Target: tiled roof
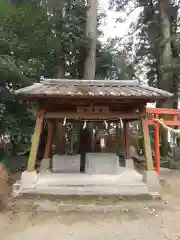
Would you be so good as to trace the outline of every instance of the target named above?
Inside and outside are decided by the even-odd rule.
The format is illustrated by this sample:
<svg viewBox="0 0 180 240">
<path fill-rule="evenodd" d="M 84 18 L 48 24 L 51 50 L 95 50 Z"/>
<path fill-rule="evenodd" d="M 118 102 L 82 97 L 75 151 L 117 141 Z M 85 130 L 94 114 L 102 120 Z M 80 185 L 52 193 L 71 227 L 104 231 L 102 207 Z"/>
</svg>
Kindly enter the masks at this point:
<svg viewBox="0 0 180 240">
<path fill-rule="evenodd" d="M 59 97 L 71 96 L 72 97 L 86 97 L 90 98 L 95 97 L 107 97 L 112 98 L 110 97 L 125 98 L 137 98 L 153 100 L 167 98 L 172 96 L 172 94 L 168 92 L 156 88 L 150 87 L 147 85 L 138 84 L 140 82 L 133 80 L 80 80 L 58 79 L 44 79 L 39 83 L 34 83 L 33 85 L 20 89 L 15 92 L 17 95 L 30 96 L 36 96 L 37 98 L 54 96 Z"/>
</svg>

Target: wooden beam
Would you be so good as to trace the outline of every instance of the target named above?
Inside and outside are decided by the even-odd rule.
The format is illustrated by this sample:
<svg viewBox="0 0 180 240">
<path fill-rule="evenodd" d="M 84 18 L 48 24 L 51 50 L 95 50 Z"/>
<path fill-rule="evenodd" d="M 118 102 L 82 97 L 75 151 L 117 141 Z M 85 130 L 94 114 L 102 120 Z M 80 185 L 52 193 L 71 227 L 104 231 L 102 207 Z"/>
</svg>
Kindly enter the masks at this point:
<svg viewBox="0 0 180 240">
<path fill-rule="evenodd" d="M 168 126 L 180 126 L 180 121 L 172 120 L 163 120 L 163 123 Z M 150 125 L 154 125 L 157 123 L 153 120 L 148 120 L 148 124 Z"/>
<path fill-rule="evenodd" d="M 51 98 L 38 100 L 43 104 L 46 105 L 46 104 L 50 105 L 57 104 L 64 105 L 62 104 L 75 105 L 80 105 L 80 104 L 84 105 L 89 104 L 87 105 L 97 104 L 101 104 L 105 105 L 110 104 L 120 104 L 124 105 L 125 104 L 127 105 L 132 104 L 137 107 L 137 105 L 143 106 L 146 105 L 146 101 L 142 101 L 142 100 L 126 98 L 127 99 L 110 99 L 94 98 L 96 99 L 88 98 L 79 98 L 81 99 L 74 98 L 73 100 L 68 98 L 68 99 L 64 97 L 65 98 L 61 97 L 63 98 Z"/>
<path fill-rule="evenodd" d="M 54 124 L 51 119 L 50 121 L 49 119 L 48 124 L 48 132 L 46 145 L 44 155 L 44 159 L 46 159 L 50 158 L 50 155 L 52 143 L 52 138 L 53 134 Z"/>
<path fill-rule="evenodd" d="M 31 172 L 35 170 L 35 166 L 37 155 L 40 139 L 41 134 L 43 125 L 43 113 L 41 110 L 37 115 L 35 128 L 34 133 L 33 137 L 32 135 L 32 140 L 31 149 L 28 161 L 27 171 Z"/>
<path fill-rule="evenodd" d="M 132 119 L 138 119 L 143 114 L 134 113 L 128 112 L 130 113 L 120 112 L 112 112 L 105 114 L 107 113 L 98 113 L 90 114 L 86 113 L 68 112 L 46 112 L 44 117 L 47 119 L 64 119 L 65 117 L 69 120 L 73 120 L 77 119 L 82 120 L 94 120 L 98 121 L 103 120 L 117 120 L 121 118 Z"/>
<path fill-rule="evenodd" d="M 146 112 L 150 114 L 155 114 L 164 115 L 162 114 L 167 115 L 180 115 L 180 110 L 176 109 L 161 108 L 146 108 Z"/>
<path fill-rule="evenodd" d="M 128 103 L 121 101 L 122 102 L 116 101 L 104 102 L 101 100 L 93 102 L 95 101 L 78 100 L 80 101 L 72 100 L 66 100 L 66 101 L 63 99 L 54 99 L 54 101 L 51 100 L 51 99 L 49 100 L 40 101 L 41 108 L 48 112 L 65 111 L 63 110 L 70 111 L 75 111 L 77 107 L 88 107 L 91 105 L 95 106 L 93 107 L 100 106 L 108 106 L 110 110 L 111 109 L 114 109 L 114 111 L 125 111 L 130 110 L 128 111 L 133 111 L 145 105 L 139 102 L 133 101 L 132 101 Z"/>
<path fill-rule="evenodd" d="M 159 176 L 160 176 L 160 139 L 159 141 L 160 133 L 160 127 L 158 123 L 157 122 L 154 126 L 154 130 L 155 146 L 155 158 L 156 166 L 156 170 Z M 158 118 L 158 114 L 155 114 L 155 118 Z"/>
<path fill-rule="evenodd" d="M 150 141 L 149 129 L 148 124 L 148 120 L 146 116 L 142 117 L 141 116 L 142 131 L 143 129 L 144 145 L 145 155 L 147 171 L 151 171 L 154 170 L 152 154 L 151 146 Z"/>
</svg>

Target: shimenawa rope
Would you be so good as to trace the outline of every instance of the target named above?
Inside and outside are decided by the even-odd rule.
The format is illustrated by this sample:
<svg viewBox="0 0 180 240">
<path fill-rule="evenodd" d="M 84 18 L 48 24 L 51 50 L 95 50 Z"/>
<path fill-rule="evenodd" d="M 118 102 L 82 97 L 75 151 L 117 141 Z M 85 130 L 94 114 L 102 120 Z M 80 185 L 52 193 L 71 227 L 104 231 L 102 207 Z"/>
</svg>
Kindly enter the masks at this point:
<svg viewBox="0 0 180 240">
<path fill-rule="evenodd" d="M 170 131 L 172 133 L 176 134 L 180 134 L 180 129 L 175 129 L 166 125 L 163 121 L 163 119 L 154 119 L 155 122 L 159 124 L 165 129 L 168 131 Z"/>
</svg>

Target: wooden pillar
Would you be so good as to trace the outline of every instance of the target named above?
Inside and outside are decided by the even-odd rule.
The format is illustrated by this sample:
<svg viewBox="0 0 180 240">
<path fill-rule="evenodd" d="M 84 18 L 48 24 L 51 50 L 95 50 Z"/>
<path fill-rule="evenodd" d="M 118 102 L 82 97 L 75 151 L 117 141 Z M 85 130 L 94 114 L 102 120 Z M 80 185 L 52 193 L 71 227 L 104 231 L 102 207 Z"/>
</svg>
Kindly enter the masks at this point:
<svg viewBox="0 0 180 240">
<path fill-rule="evenodd" d="M 49 119 L 48 124 L 48 132 L 46 145 L 44 155 L 44 159 L 46 159 L 50 158 L 51 147 L 52 143 L 52 138 L 53 134 L 54 124 L 51 119 L 50 121 Z"/>
<path fill-rule="evenodd" d="M 145 158 L 146 162 L 147 171 L 151 171 L 154 170 L 152 154 L 151 146 L 150 141 L 149 129 L 148 124 L 148 120 L 146 116 L 142 116 L 141 119 L 143 133 L 144 141 Z"/>
<path fill-rule="evenodd" d="M 155 137 L 154 135 L 155 139 L 155 158 L 156 166 L 156 170 L 159 176 L 160 176 L 160 143 L 159 136 L 160 128 L 158 123 L 155 123 L 154 127 L 154 131 Z M 155 114 L 155 118 L 158 118 L 158 114 Z"/>
<path fill-rule="evenodd" d="M 43 113 L 41 110 L 37 115 L 35 127 L 34 134 L 32 137 L 31 149 L 28 161 L 27 171 L 31 172 L 35 170 L 35 166 L 37 155 L 40 139 L 41 134 L 43 125 Z"/>
<path fill-rule="evenodd" d="M 125 156 L 126 159 L 129 158 L 129 146 L 130 148 L 129 139 L 129 133 L 128 135 L 129 131 L 129 121 L 127 120 L 123 120 L 123 124 L 124 136 L 124 142 Z"/>
</svg>

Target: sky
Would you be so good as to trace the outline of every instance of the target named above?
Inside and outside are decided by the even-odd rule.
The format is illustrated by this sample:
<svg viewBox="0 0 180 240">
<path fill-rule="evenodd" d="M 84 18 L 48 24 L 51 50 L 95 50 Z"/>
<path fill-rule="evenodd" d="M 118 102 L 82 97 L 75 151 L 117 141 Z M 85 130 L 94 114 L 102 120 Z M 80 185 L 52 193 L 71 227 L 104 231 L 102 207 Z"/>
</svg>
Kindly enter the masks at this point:
<svg viewBox="0 0 180 240">
<path fill-rule="evenodd" d="M 105 11 L 107 14 L 108 15 L 105 26 L 102 27 L 102 29 L 104 33 L 104 38 L 101 40 L 104 40 L 110 37 L 117 37 L 115 36 L 121 37 L 125 36 L 128 32 L 129 31 L 129 27 L 132 21 L 136 21 L 139 14 L 139 10 L 137 8 L 137 10 L 132 12 L 129 17 L 126 18 L 126 14 L 123 14 L 117 13 L 113 11 L 109 11 L 108 8 L 109 4 L 109 0 L 99 0 L 101 11 Z M 116 23 L 116 19 L 119 17 L 126 19 L 123 23 Z"/>
<path fill-rule="evenodd" d="M 112 38 L 117 36 L 118 37 L 122 37 L 126 35 L 130 29 L 129 27 L 132 22 L 137 20 L 140 10 L 141 9 L 136 9 L 138 10 L 134 11 L 126 18 L 126 14 L 122 15 L 124 14 L 117 13 L 113 11 L 109 11 L 108 8 L 109 4 L 109 0 L 99 0 L 100 8 L 102 12 L 104 11 L 106 12 L 108 16 L 106 22 L 102 28 L 102 29 L 104 33 L 104 37 L 100 40 L 104 41 L 108 38 L 112 37 Z M 127 19 L 121 23 L 116 23 L 116 19 L 119 17 L 123 18 L 121 19 Z M 150 103 L 148 103 L 147 106 L 150 107 L 155 107 L 155 105 Z"/>
</svg>

